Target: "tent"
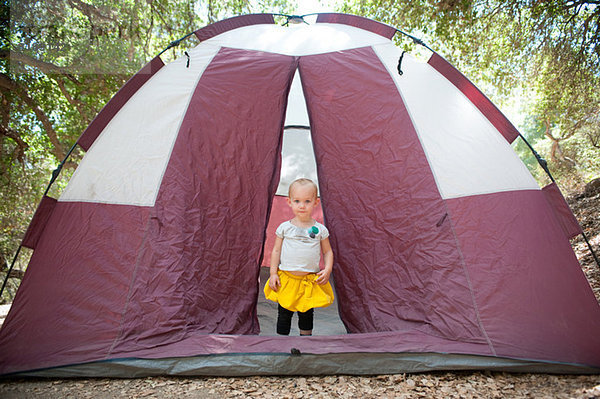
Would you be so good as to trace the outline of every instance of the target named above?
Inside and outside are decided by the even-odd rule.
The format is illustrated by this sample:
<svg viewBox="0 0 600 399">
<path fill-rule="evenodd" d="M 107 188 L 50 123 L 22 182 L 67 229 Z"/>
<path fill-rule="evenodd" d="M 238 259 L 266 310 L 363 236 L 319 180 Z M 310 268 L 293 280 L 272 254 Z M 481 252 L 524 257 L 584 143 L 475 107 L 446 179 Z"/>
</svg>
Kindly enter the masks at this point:
<svg viewBox="0 0 600 399">
<path fill-rule="evenodd" d="M 200 44 L 166 66 L 158 55 L 126 83 L 77 140 L 86 153 L 59 199 L 43 198 L 22 243 L 35 251 L 0 334 L 0 373 L 43 376 L 135 376 L 148 375 L 371 374 L 453 369 L 477 369 L 570 373 L 600 372 L 600 308 L 568 241 L 581 231 L 555 183 L 541 189 L 509 145 L 520 135 L 506 117 L 466 78 L 435 51 L 426 63 L 402 52 L 391 40 L 398 30 L 375 21 L 347 14 L 319 14 L 315 23 L 279 26 L 271 14 L 252 14 L 224 20 L 195 31 Z M 287 185 L 298 174 L 318 179 L 323 217 L 331 233 L 337 310 L 346 333 L 308 337 L 264 335 L 257 312 L 260 270 L 274 225 L 285 216 L 284 198 Z"/>
</svg>

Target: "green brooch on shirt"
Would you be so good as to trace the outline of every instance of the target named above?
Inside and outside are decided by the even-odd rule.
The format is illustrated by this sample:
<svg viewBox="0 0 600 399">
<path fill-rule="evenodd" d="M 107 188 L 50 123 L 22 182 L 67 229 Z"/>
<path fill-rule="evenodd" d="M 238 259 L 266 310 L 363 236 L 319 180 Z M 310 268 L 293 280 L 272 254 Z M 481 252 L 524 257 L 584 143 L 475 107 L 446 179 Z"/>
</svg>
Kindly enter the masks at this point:
<svg viewBox="0 0 600 399">
<path fill-rule="evenodd" d="M 309 230 L 308 228 L 308 233 L 311 238 L 315 238 L 317 233 L 319 233 L 319 229 L 315 226 L 312 226 Z"/>
</svg>

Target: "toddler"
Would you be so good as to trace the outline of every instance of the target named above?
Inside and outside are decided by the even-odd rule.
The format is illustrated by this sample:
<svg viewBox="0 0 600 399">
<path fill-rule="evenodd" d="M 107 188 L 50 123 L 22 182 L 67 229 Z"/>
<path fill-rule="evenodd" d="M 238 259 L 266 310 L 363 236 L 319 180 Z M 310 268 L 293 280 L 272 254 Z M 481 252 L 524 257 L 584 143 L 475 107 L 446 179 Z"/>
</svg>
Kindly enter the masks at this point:
<svg viewBox="0 0 600 399">
<path fill-rule="evenodd" d="M 276 231 L 276 238 L 271 258 L 270 269 L 270 277 L 265 286 L 264 291 L 266 298 L 278 303 L 277 333 L 281 335 L 289 335 L 293 313 L 298 312 L 299 319 L 298 324 L 301 336 L 312 336 L 314 307 L 327 307 L 335 300 L 329 280 L 333 265 L 333 253 L 329 240 L 329 233 L 327 228 L 312 218 L 312 212 L 319 202 L 316 184 L 308 179 L 297 179 L 290 185 L 287 201 L 294 214 L 294 218 L 281 224 Z M 322 251 L 325 268 L 319 271 L 319 263 Z"/>
</svg>

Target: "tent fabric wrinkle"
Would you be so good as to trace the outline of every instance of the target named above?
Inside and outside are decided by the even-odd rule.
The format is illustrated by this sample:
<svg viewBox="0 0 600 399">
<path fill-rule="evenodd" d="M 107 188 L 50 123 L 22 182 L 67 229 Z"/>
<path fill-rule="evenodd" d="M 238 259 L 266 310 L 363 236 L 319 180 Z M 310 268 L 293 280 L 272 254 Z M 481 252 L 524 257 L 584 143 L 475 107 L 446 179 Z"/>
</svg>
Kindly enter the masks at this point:
<svg viewBox="0 0 600 399">
<path fill-rule="evenodd" d="M 115 348 L 140 345 L 143 340 L 155 345 L 155 338 L 180 340 L 178 333 L 256 334 L 259 330 L 256 315 L 258 264 L 270 198 L 274 195 L 277 182 L 273 183 L 273 171 L 277 162 L 287 94 L 295 70 L 293 57 L 270 54 L 252 53 L 242 50 L 222 49 L 200 79 L 181 128 L 155 206 L 157 221 L 162 224 L 152 234 L 140 274 L 146 278 L 136 285 L 126 323 L 131 332 Z M 175 331 L 170 320 L 179 320 L 186 327 L 181 331 Z M 142 332 L 136 326 L 148 324 L 152 333 Z M 177 297 L 178 303 L 172 300 L 172 291 L 186 293 Z M 222 182 L 215 186 L 205 187 L 205 181 Z M 264 101 L 252 101 L 262 90 Z M 239 71 L 251 71 L 251 79 Z M 171 307 L 165 307 L 158 299 L 170 303 Z M 147 314 L 156 314 L 155 319 L 148 320 Z M 224 107 L 229 111 L 217 117 Z"/>
<path fill-rule="evenodd" d="M 526 372 L 600 373 L 600 308 L 567 238 L 582 231 L 556 184 L 541 189 L 509 144 L 519 132 L 471 82 L 437 53 L 424 63 L 405 53 L 400 76 L 396 68 L 401 52 L 390 39 L 396 30 L 379 22 L 344 14 L 320 14 L 315 25 L 278 26 L 272 14 L 255 14 L 222 21 L 195 31 L 201 42 L 184 56 L 165 65 L 158 56 L 143 68 L 109 102 L 77 141 L 87 152 L 58 199 L 43 197 L 22 244 L 35 249 L 0 335 L 0 375 L 136 377 L 150 375 L 369 374 L 443 370 L 481 369 Z M 334 258 L 332 282 L 336 292 L 336 303 L 314 317 L 336 327 L 309 337 L 275 335 L 274 317 L 259 290 L 264 282 L 278 224 L 294 217 L 285 199 L 290 183 L 300 176 L 315 180 L 321 201 L 313 216 L 328 227 Z"/>
<path fill-rule="evenodd" d="M 451 233 L 447 228 L 431 229 L 446 211 L 423 153 L 422 148 L 394 84 L 371 48 L 363 48 L 324 55 L 303 57 L 300 61 L 300 71 L 308 106 L 326 221 L 336 233 L 331 240 L 336 256 L 334 270 L 341 317 L 350 332 L 357 333 L 392 330 L 417 322 L 428 333 L 482 340 L 465 279 L 456 266 L 460 261 Z M 461 323 L 442 314 L 452 314 L 451 309 L 461 309 Z M 440 249 L 448 255 L 436 257 Z M 371 320 L 364 319 L 361 314 L 370 314 Z M 361 84 L 349 84 L 360 78 Z M 380 189 L 389 185 L 395 189 Z"/>
</svg>

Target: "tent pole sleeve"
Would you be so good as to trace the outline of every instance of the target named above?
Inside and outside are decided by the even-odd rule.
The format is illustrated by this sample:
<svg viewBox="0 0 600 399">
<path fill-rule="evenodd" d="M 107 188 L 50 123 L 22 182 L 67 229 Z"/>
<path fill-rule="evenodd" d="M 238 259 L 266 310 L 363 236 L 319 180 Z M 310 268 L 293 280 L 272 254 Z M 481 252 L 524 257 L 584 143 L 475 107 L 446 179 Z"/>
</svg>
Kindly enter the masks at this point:
<svg viewBox="0 0 600 399">
<path fill-rule="evenodd" d="M 22 247 L 20 244 L 11 264 L 8 270 L 3 282 L 2 287 L 0 290 L 0 298 L 2 297 L 4 290 L 6 286 L 11 273 L 13 269 Z"/>
</svg>

